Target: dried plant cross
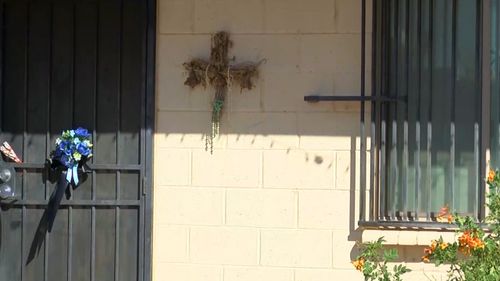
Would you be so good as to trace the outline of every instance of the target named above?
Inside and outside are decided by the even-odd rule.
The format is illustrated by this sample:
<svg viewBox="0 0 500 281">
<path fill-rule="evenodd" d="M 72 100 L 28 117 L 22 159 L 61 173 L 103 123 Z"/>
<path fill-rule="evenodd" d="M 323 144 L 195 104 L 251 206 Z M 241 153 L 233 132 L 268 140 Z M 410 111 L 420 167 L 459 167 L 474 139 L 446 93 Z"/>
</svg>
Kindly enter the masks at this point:
<svg viewBox="0 0 500 281">
<path fill-rule="evenodd" d="M 212 126 L 210 135 L 206 137 L 206 150 L 210 147 L 210 151 L 213 152 L 213 143 L 215 138 L 219 133 L 219 125 L 227 93 L 232 84 L 239 84 L 241 90 L 246 89 L 252 89 L 254 85 L 253 79 L 258 77 L 258 67 L 264 60 L 257 63 L 250 63 L 230 64 L 230 61 L 234 61 L 234 58 L 229 58 L 229 50 L 232 46 L 232 42 L 229 38 L 229 33 L 221 31 L 212 36 L 210 61 L 196 58 L 184 64 L 185 69 L 188 71 L 188 76 L 184 84 L 193 88 L 199 85 L 206 87 L 209 85 L 215 88 L 215 96 L 212 103 Z"/>
</svg>

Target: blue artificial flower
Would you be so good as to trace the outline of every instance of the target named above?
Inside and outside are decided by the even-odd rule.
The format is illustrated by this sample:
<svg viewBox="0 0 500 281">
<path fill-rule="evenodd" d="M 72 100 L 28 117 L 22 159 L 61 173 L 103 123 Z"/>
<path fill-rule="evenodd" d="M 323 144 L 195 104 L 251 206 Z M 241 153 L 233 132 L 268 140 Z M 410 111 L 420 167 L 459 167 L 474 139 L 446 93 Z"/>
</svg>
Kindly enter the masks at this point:
<svg viewBox="0 0 500 281">
<path fill-rule="evenodd" d="M 92 157 L 92 144 L 90 140 L 91 135 L 89 133 L 87 129 L 82 128 L 78 128 L 74 130 L 67 130 L 63 131 L 62 136 L 56 140 L 56 148 L 52 155 L 54 160 L 58 160 L 61 164 L 67 167 L 68 169 L 76 167 L 82 159 L 82 156 L 87 157 Z"/>
<path fill-rule="evenodd" d="M 59 160 L 64 166 L 69 167 L 67 168 L 73 167 L 74 163 L 72 156 L 70 155 L 63 154 L 59 159 Z"/>
<path fill-rule="evenodd" d="M 62 150 L 58 148 L 54 151 L 54 154 L 53 154 L 55 158 L 60 158 L 63 154 L 63 150 Z"/>
<path fill-rule="evenodd" d="M 74 131 L 76 135 L 76 136 L 86 139 L 90 138 L 91 135 L 90 134 L 87 129 L 85 129 L 80 127 L 75 130 Z"/>
<path fill-rule="evenodd" d="M 60 142 L 58 149 L 61 150 L 62 153 L 66 155 L 71 155 L 72 153 L 71 145 L 70 141 L 68 141 L 64 140 Z"/>
<path fill-rule="evenodd" d="M 60 141 L 60 142 L 58 146 L 58 150 L 59 149 L 63 151 L 67 150 L 69 147 L 69 142 L 65 140 L 64 140 Z"/>
<path fill-rule="evenodd" d="M 84 156 L 88 156 L 91 152 L 91 149 L 88 147 L 86 142 L 80 142 L 76 147 L 77 152 Z"/>
</svg>

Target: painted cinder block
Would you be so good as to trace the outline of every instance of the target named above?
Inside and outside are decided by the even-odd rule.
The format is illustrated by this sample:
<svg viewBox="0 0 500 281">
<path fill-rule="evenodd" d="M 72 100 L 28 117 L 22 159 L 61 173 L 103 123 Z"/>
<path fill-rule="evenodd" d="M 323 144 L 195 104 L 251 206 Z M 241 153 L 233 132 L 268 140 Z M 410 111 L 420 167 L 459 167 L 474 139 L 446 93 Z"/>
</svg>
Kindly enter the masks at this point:
<svg viewBox="0 0 500 281">
<path fill-rule="evenodd" d="M 264 30 L 264 18 L 263 9 L 264 5 L 262 0 L 195 0 L 195 23 L 194 27 L 195 33 L 209 33 L 221 30 L 226 30 L 232 33 L 262 33 Z"/>
<path fill-rule="evenodd" d="M 355 96 L 360 94 L 361 69 L 351 72 L 341 71 L 337 71 L 333 73 L 334 94 L 341 95 Z M 370 80 L 370 72 L 367 72 L 365 76 L 367 80 L 365 87 L 371 85 L 368 83 Z M 370 93 L 368 90 L 366 93 Z M 360 104 L 357 101 L 356 104 Z"/>
<path fill-rule="evenodd" d="M 195 265 L 191 264 L 184 264 L 162 263 L 157 263 L 154 269 L 154 280 L 163 281 L 168 281 L 172 280 L 181 281 L 222 281 L 222 267 L 218 266 Z"/>
<path fill-rule="evenodd" d="M 265 0 L 265 30 L 269 33 L 306 33 L 310 32 L 319 33 L 331 33 L 335 32 L 335 1 L 325 0 L 310 0 L 306 2 L 302 0 Z"/>
<path fill-rule="evenodd" d="M 261 112 L 262 82 L 260 79 L 254 79 L 254 86 L 251 90 L 247 89 L 241 89 L 239 84 L 235 83 L 228 91 L 226 102 L 226 109 L 225 113 L 230 112 Z"/>
<path fill-rule="evenodd" d="M 262 106 L 265 111 L 308 112 L 351 112 L 352 116 L 357 115 L 355 119 L 359 120 L 360 105 L 359 102 L 346 102 L 338 103 L 326 102 L 314 103 L 304 102 L 304 96 L 313 95 L 328 96 L 332 95 L 341 96 L 355 96 L 360 95 L 360 71 L 352 72 L 337 72 L 303 71 L 292 69 L 278 69 L 271 70 L 261 78 L 263 84 L 262 97 Z M 370 73 L 366 74 L 366 94 L 370 94 Z M 370 108 L 369 104 L 366 104 L 365 109 L 367 113 L 367 121 L 369 116 Z"/>
<path fill-rule="evenodd" d="M 263 110 L 268 111 L 299 112 L 332 112 L 335 106 L 331 103 L 308 103 L 304 102 L 304 96 L 309 95 L 332 95 L 334 90 L 333 85 L 333 77 L 331 73 L 311 72 L 301 72 L 293 70 L 278 70 L 270 72 L 269 75 L 263 76 Z"/>
<path fill-rule="evenodd" d="M 211 104 L 215 91 L 213 88 L 206 88 L 199 86 L 193 89 L 183 84 L 188 74 L 182 69 L 163 69 L 158 70 L 157 89 L 157 107 L 159 111 L 184 111 L 188 112 L 197 111 L 205 111 L 207 112 L 211 110 Z M 159 120 L 157 121 L 161 122 L 164 120 Z"/>
<path fill-rule="evenodd" d="M 335 0 L 335 8 L 336 13 L 335 18 L 336 32 L 341 33 L 361 33 L 361 1 L 343 0 Z M 366 13 L 366 30 L 367 32 L 371 31 L 372 15 L 372 1 L 366 1 L 367 8 Z"/>
<path fill-rule="evenodd" d="M 194 0 L 159 0 L 157 5 L 159 10 L 158 25 L 158 30 L 160 34 L 173 33 L 192 33 L 194 29 Z"/>
<path fill-rule="evenodd" d="M 156 156 L 160 159 L 170 160 L 175 159 L 175 161 L 165 161 L 163 165 L 159 165 L 155 166 L 155 171 L 156 179 L 155 184 L 159 186 L 186 186 L 190 184 L 191 176 L 191 151 L 186 149 L 176 149 L 156 148 Z"/>
<path fill-rule="evenodd" d="M 295 281 L 324 281 L 341 280 L 360 281 L 364 280 L 363 275 L 359 272 L 354 270 L 324 269 L 295 269 Z"/>
<path fill-rule="evenodd" d="M 154 280 L 202 281 L 244 281 L 248 280 L 283 281 L 363 280 L 361 274 L 352 268 L 350 260 L 356 255 L 351 227 L 355 227 L 358 216 L 359 194 L 354 195 L 355 203 L 351 202 L 351 192 L 359 187 L 359 103 L 304 103 L 303 96 L 308 94 L 331 95 L 360 95 L 360 0 L 160 0 L 158 13 L 157 80 L 157 105 L 155 145 Z M 222 29 L 229 31 L 234 44 L 229 56 L 236 56 L 236 62 L 267 60 L 260 68 L 260 76 L 253 91 L 240 92 L 235 84 L 230 91 L 219 137 L 216 141 L 213 156 L 205 151 L 204 135 L 209 132 L 213 89 L 200 87 L 192 90 L 183 85 L 186 74 L 181 64 L 193 58 L 210 58 L 210 34 Z M 382 236 L 394 241 L 402 259 L 410 261 L 410 267 L 416 269 L 404 280 L 421 280 L 421 271 L 432 274 L 440 272 L 433 265 L 418 263 L 422 246 L 407 247 L 400 244 L 429 241 L 439 236 L 409 232 L 407 236 L 382 230 L 372 240 Z M 371 53 L 367 51 L 367 94 L 370 86 Z M 370 0 L 367 8 L 367 32 L 371 23 Z M 370 48 L 371 36 L 368 32 L 366 45 Z"/>
<path fill-rule="evenodd" d="M 338 151 L 336 155 L 337 156 L 336 183 L 336 189 L 341 189 L 348 190 L 352 188 L 351 184 L 356 182 L 357 180 L 355 173 L 351 167 L 353 167 L 357 161 L 356 156 L 356 152 L 352 151 Z"/>
<path fill-rule="evenodd" d="M 192 188 L 185 187 L 181 188 L 160 187 L 155 189 L 155 222 L 163 224 L 196 225 L 221 225 L 223 222 L 224 189 Z"/>
<path fill-rule="evenodd" d="M 351 198 L 351 192 L 347 191 L 327 190 L 314 190 L 302 191 L 299 191 L 299 227 L 304 228 L 340 229 L 347 229 L 349 226 L 349 221 L 351 213 L 351 206 L 353 203 L 354 198 Z"/>
<path fill-rule="evenodd" d="M 360 235 L 353 231 L 346 229 L 341 230 L 333 230 L 333 269 L 352 270 L 353 268 L 352 261 L 357 257 L 359 253 L 359 249 L 357 245 L 358 239 Z M 344 271 L 339 271 L 340 273 Z"/>
<path fill-rule="evenodd" d="M 442 231 L 438 232 L 434 231 L 420 231 L 416 232 L 412 232 L 417 238 L 417 244 L 420 245 L 426 246 L 431 244 L 432 240 L 435 240 L 440 238 L 438 237 L 442 237 L 444 242 L 452 243 L 456 241 L 457 241 L 457 233 L 453 231 Z"/>
<path fill-rule="evenodd" d="M 381 237 L 384 237 L 385 242 L 384 243 L 384 244 L 389 245 L 397 245 L 399 240 L 399 232 L 401 231 L 395 230 L 389 230 L 377 231 L 367 230 L 362 232 L 362 242 L 365 243 L 376 241 Z"/>
<path fill-rule="evenodd" d="M 274 113 L 254 113 L 240 112 L 238 113 L 231 113 L 227 123 L 228 139 L 228 148 L 249 149 L 284 149 L 297 148 L 299 144 L 299 138 L 297 134 L 297 121 L 295 113 L 284 113 L 278 112 Z"/>
<path fill-rule="evenodd" d="M 260 78 L 268 77 L 267 73 L 277 71 L 290 71 L 299 70 L 301 46 L 300 36 L 295 34 L 235 34 L 230 37 L 233 42 L 233 46 L 230 50 L 230 56 L 236 59 L 235 63 L 250 62 L 256 62 L 265 60 L 260 66 Z"/>
<path fill-rule="evenodd" d="M 259 280 L 270 281 L 294 281 L 294 274 L 292 269 L 282 268 L 258 267 L 224 267 L 224 281 L 255 281 Z"/>
<path fill-rule="evenodd" d="M 226 197 L 226 225 L 266 227 L 296 227 L 297 201 L 297 192 L 289 190 L 266 190 L 262 189 L 242 190 L 232 190 L 228 189 Z"/>
<path fill-rule="evenodd" d="M 211 227 L 192 227 L 190 234 L 190 255 L 191 261 L 195 263 L 210 264 L 235 265 L 257 265 L 258 261 L 258 230 L 254 229 L 241 228 Z"/>
<path fill-rule="evenodd" d="M 361 151 L 337 151 L 336 189 L 343 190 L 359 190 L 360 186 L 361 176 L 360 178 L 361 156 Z M 369 190 L 371 177 L 370 176 L 370 166 L 371 156 L 369 151 L 365 152 L 365 165 L 366 169 L 365 186 L 367 190 Z M 367 139 L 367 143 L 371 140 Z"/>
<path fill-rule="evenodd" d="M 282 72 L 297 71 L 299 62 L 300 43 L 298 36 L 285 34 L 281 35 L 268 35 L 264 34 L 254 35 L 250 34 L 240 35 L 236 34 L 231 37 L 234 46 L 230 50 L 230 56 L 235 58 L 234 64 L 245 63 L 260 63 L 259 68 L 259 76 L 254 79 L 255 87 L 251 90 L 241 90 L 237 84 L 232 85 L 231 90 L 228 96 L 229 111 L 234 112 L 248 111 L 259 112 L 263 110 L 265 103 L 263 100 L 264 82 L 266 77 L 273 77 L 268 73 L 277 71 Z M 284 87 L 290 89 L 293 87 Z"/>
<path fill-rule="evenodd" d="M 159 35 L 157 39 L 157 79 L 164 79 L 162 73 L 166 70 L 170 70 L 183 71 L 183 63 L 195 58 L 200 58 L 209 59 L 210 54 L 211 38 L 210 34 L 170 34 L 166 35 Z M 178 83 L 184 81 L 174 81 Z"/>
<path fill-rule="evenodd" d="M 411 231 L 400 231 L 398 237 L 398 244 L 401 245 L 415 246 L 418 245 L 417 241 L 418 239 L 418 235 L 415 235 L 415 232 Z"/>
<path fill-rule="evenodd" d="M 360 129 L 359 120 L 359 113 L 339 112 L 326 113 L 328 112 L 312 113 L 298 113 L 298 127 L 300 138 L 300 147 L 304 149 L 342 150 L 355 150 L 357 146 Z"/>
<path fill-rule="evenodd" d="M 287 150 L 270 150 L 264 152 L 263 169 L 264 187 L 269 188 L 286 188 L 309 189 L 332 189 L 334 184 L 335 158 L 335 153 L 328 151 Z"/>
<path fill-rule="evenodd" d="M 427 271 L 419 270 L 415 270 L 408 273 L 403 276 L 404 280 L 407 281 L 411 281 L 432 280 L 445 280 L 449 279 L 444 269 L 441 272 L 437 270 L 425 270 Z"/>
<path fill-rule="evenodd" d="M 332 264 L 332 235 L 331 231 L 317 230 L 262 230 L 261 235 L 261 264 L 265 265 L 274 266 L 300 267 L 323 268 L 330 268 Z"/>
<path fill-rule="evenodd" d="M 207 112 L 161 111 L 157 113 L 157 129 L 155 140 L 155 145 L 158 147 L 171 148 L 197 148 L 203 150 L 206 146 L 206 134 L 208 134 L 211 127 L 211 112 Z M 214 140 L 214 148 L 222 148 L 226 146 L 227 142 L 227 134 L 219 134 Z M 222 125 L 226 121 L 223 116 Z M 221 131 L 225 130 L 222 126 Z M 206 152 L 209 156 L 210 152 Z"/>
<path fill-rule="evenodd" d="M 157 224 L 154 228 L 154 235 L 153 240 L 155 245 L 153 250 L 154 254 L 154 259 L 159 262 L 188 262 L 189 258 L 188 249 L 188 235 L 189 231 L 188 227 L 182 226 L 173 226 L 169 225 Z"/>
<path fill-rule="evenodd" d="M 193 153 L 193 174 L 192 183 L 196 186 L 210 186 L 233 187 L 256 187 L 260 186 L 261 178 L 261 152 L 252 150 L 217 150 L 212 154 L 203 150 L 195 150 Z"/>
<path fill-rule="evenodd" d="M 354 72 L 361 70 L 361 60 L 360 56 L 361 48 L 360 44 L 361 40 L 359 34 L 305 34 L 301 36 L 301 42 L 300 67 L 302 72 L 322 72 L 326 73 L 343 72 Z M 367 54 L 366 60 L 371 60 Z"/>
</svg>

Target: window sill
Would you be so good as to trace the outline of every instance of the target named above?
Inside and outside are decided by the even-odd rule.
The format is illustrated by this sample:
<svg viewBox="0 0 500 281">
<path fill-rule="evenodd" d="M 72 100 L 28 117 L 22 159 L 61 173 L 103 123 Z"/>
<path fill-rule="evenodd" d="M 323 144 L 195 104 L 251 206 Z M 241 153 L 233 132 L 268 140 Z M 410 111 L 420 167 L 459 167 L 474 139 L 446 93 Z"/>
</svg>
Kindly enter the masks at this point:
<svg viewBox="0 0 500 281">
<path fill-rule="evenodd" d="M 451 243 L 456 241 L 456 234 L 454 230 L 441 230 L 431 231 L 427 230 L 423 231 L 413 230 L 391 230 L 369 229 L 365 229 L 362 233 L 362 243 L 374 241 L 383 236 L 386 241 L 383 243 L 386 245 L 416 246 L 428 246 L 432 240 L 436 240 L 441 236 L 445 242 Z"/>
</svg>

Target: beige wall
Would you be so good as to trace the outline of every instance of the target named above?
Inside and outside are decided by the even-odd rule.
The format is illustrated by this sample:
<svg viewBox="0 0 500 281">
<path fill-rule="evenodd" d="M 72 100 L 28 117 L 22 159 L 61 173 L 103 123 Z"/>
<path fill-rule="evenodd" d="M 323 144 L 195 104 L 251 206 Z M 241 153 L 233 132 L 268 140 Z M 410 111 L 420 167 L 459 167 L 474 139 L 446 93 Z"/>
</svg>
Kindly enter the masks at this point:
<svg viewBox="0 0 500 281">
<path fill-rule="evenodd" d="M 310 94 L 358 95 L 360 80 L 360 6 L 358 0 L 159 0 L 159 17 L 157 65 L 157 109 L 156 113 L 153 264 L 155 281 L 295 281 L 362 280 L 361 275 L 353 270 L 349 261 L 356 256 L 355 241 L 361 239 L 361 232 L 356 230 L 355 209 L 356 173 L 354 166 L 359 160 L 357 149 L 359 126 L 359 109 L 356 104 L 305 103 L 302 96 Z M 210 103 L 214 90 L 200 88 L 192 90 L 182 84 L 186 76 L 181 63 L 196 57 L 209 57 L 210 34 L 219 30 L 230 31 L 235 45 L 231 52 L 238 61 L 268 59 L 262 66 L 256 89 L 241 92 L 236 88 L 230 92 L 221 127 L 222 134 L 216 143 L 213 155 L 205 151 L 204 136 L 210 129 Z M 420 260 L 422 247 L 400 247 L 403 261 L 413 262 Z M 414 263 L 412 268 L 433 271 L 432 267 Z M 423 280 L 422 275 L 414 275 L 413 280 Z"/>
</svg>

